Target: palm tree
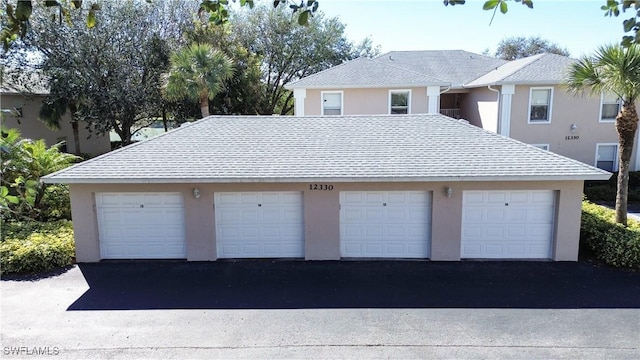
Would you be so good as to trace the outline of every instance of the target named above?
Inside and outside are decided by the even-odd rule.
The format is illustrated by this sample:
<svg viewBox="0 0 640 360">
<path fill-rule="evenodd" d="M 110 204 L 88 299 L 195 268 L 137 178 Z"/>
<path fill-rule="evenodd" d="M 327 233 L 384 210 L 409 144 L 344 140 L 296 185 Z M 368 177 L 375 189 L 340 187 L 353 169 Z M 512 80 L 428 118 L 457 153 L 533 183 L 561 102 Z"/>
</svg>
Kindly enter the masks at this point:
<svg viewBox="0 0 640 360">
<path fill-rule="evenodd" d="M 612 93 L 618 96 L 622 102 L 622 106 L 615 120 L 615 125 L 619 140 L 619 166 L 617 182 L 616 207 L 616 222 L 627 226 L 627 210 L 629 171 L 635 135 L 638 127 L 638 116 L 635 103 L 640 95 L 640 45 L 635 44 L 625 48 L 619 45 L 609 45 L 600 47 L 593 55 L 585 57 L 572 65 L 566 80 L 566 84 L 569 90 L 575 94 L 585 91 L 599 95 L 603 92 Z"/>
<path fill-rule="evenodd" d="M 226 55 L 206 44 L 193 44 L 188 47 L 172 55 L 170 61 L 170 70 L 164 77 L 163 93 L 167 99 L 176 101 L 186 99 L 199 102 L 202 116 L 203 118 L 209 116 L 209 102 L 222 90 L 223 82 L 232 77 L 234 70 L 232 61 Z"/>
</svg>

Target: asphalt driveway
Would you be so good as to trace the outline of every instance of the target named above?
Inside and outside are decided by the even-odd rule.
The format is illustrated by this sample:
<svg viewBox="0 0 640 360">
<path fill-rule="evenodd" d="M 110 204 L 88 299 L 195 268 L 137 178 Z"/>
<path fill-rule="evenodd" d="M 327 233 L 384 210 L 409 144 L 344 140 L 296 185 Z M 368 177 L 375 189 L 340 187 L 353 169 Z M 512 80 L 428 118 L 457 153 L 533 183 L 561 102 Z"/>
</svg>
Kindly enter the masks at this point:
<svg viewBox="0 0 640 360">
<path fill-rule="evenodd" d="M 168 262 L 120 262 L 79 265 L 61 274 L 47 278 L 6 280 L 1 281 L 1 324 L 2 356 L 8 358 L 32 358 L 37 351 L 61 358 L 441 358 L 640 358 L 640 274 L 579 263 L 527 262 L 363 262 L 221 261 L 202 263 Z"/>
</svg>

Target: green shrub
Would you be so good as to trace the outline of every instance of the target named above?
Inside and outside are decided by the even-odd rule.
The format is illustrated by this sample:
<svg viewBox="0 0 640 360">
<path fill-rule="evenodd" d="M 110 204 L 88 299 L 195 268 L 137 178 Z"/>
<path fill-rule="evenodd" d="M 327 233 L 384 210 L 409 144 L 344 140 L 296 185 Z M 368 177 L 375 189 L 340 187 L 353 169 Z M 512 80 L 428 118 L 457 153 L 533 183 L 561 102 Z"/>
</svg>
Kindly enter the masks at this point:
<svg viewBox="0 0 640 360">
<path fill-rule="evenodd" d="M 58 221 L 60 222 L 23 224 L 24 230 L 15 230 L 15 223 L 8 226 L 10 232 L 0 244 L 0 258 L 1 264 L 0 271 L 1 275 L 43 272 L 73 264 L 75 256 L 75 248 L 72 225 L 70 221 Z"/>
<path fill-rule="evenodd" d="M 582 208 L 581 235 L 581 241 L 591 249 L 599 259 L 610 265 L 618 267 L 640 268 L 640 222 L 629 219 L 627 228 L 619 224 L 615 224 L 615 211 L 606 208 L 584 200 Z"/>
<path fill-rule="evenodd" d="M 614 173 L 610 179 L 605 181 L 585 181 L 584 190 L 584 194 L 586 195 L 587 199 L 591 201 L 615 203 L 617 187 L 617 173 Z M 640 202 L 640 171 L 639 171 L 629 173 L 628 199 L 629 202 Z"/>
<path fill-rule="evenodd" d="M 61 219 L 70 220 L 71 218 L 71 210 L 69 190 L 68 185 L 50 185 L 45 189 L 41 204 L 41 208 L 44 209 L 43 213 L 48 221 Z"/>
</svg>

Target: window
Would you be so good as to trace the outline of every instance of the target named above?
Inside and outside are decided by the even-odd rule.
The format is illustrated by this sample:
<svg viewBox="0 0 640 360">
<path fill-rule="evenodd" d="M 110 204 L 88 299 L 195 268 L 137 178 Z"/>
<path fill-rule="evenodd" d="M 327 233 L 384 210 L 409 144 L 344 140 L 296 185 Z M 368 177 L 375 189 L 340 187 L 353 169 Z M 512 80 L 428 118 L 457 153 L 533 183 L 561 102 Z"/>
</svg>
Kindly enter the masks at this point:
<svg viewBox="0 0 640 360">
<path fill-rule="evenodd" d="M 390 105 L 389 114 L 409 114 L 411 91 L 409 90 L 394 90 L 389 92 L 389 101 Z"/>
<path fill-rule="evenodd" d="M 322 115 L 342 115 L 342 102 L 343 92 L 321 92 L 322 100 Z"/>
<path fill-rule="evenodd" d="M 617 95 L 610 93 L 603 93 L 601 99 L 601 105 L 600 122 L 614 122 L 618 113 L 619 113 L 621 106 L 621 99 Z"/>
<path fill-rule="evenodd" d="M 596 157 L 596 167 L 611 172 L 615 172 L 618 166 L 618 144 L 597 144 Z"/>
<path fill-rule="evenodd" d="M 551 108 L 553 88 L 531 88 L 530 93 L 529 118 L 529 123 L 550 123 L 551 119 Z"/>
<path fill-rule="evenodd" d="M 530 144 L 533 146 L 541 149 L 544 150 L 548 151 L 549 149 L 549 144 Z"/>
</svg>

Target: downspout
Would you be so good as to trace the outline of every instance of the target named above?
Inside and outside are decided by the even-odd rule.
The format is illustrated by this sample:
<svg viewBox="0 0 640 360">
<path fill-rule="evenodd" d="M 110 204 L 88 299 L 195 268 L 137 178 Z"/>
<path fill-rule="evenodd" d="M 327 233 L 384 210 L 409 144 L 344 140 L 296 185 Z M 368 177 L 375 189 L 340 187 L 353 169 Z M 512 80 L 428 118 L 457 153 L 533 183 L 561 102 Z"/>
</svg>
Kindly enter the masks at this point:
<svg viewBox="0 0 640 360">
<path fill-rule="evenodd" d="M 498 105 L 497 112 L 497 124 L 496 133 L 500 134 L 500 129 L 502 125 L 501 120 L 501 101 L 500 90 L 492 88 L 492 84 L 487 86 L 488 90 L 498 93 L 497 94 L 497 107 Z"/>
</svg>

